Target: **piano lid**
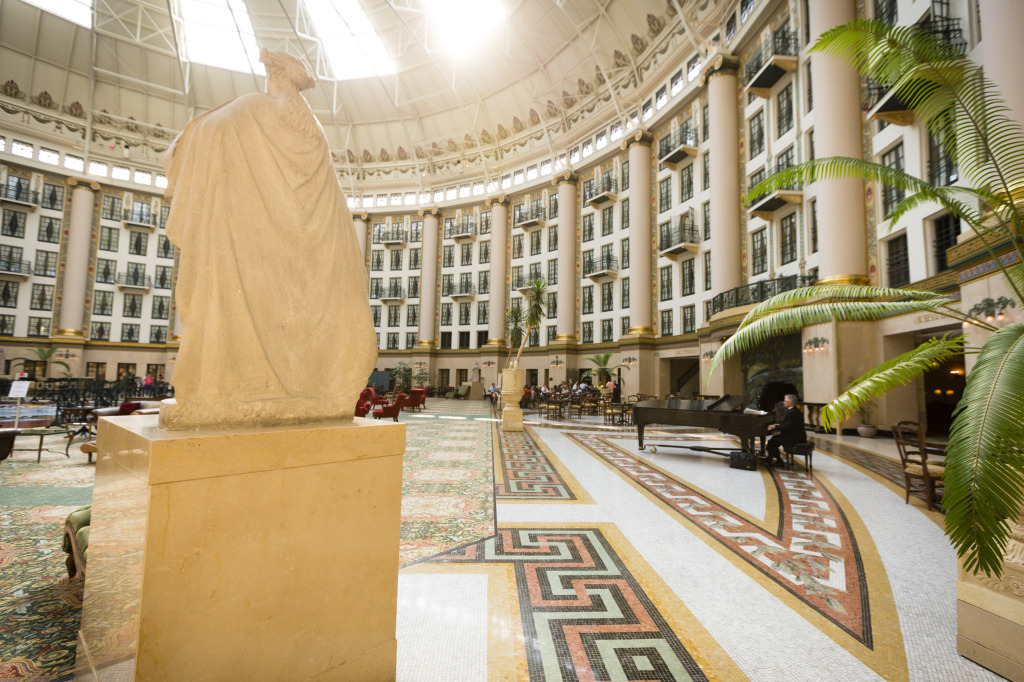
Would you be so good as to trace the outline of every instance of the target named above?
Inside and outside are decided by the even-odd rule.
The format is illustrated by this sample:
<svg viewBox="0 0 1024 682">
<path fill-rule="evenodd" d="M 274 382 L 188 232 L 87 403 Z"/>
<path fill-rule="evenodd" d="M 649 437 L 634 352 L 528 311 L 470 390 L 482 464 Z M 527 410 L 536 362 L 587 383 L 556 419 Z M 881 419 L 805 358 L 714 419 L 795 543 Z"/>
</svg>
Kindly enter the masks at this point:
<svg viewBox="0 0 1024 682">
<path fill-rule="evenodd" d="M 743 410 L 742 397 L 729 394 L 726 394 L 706 407 L 705 409 L 709 411 L 728 412 L 737 412 Z"/>
</svg>

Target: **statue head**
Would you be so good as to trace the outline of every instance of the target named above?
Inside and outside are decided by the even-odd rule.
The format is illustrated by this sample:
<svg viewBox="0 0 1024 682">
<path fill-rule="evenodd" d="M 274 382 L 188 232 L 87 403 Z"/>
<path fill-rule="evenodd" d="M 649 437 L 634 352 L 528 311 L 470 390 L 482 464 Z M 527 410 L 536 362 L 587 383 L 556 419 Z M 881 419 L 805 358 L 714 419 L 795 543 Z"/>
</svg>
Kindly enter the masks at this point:
<svg viewBox="0 0 1024 682">
<path fill-rule="evenodd" d="M 315 86 L 316 80 L 303 63 L 294 57 L 284 52 L 272 52 L 265 48 L 261 48 L 260 60 L 267 68 L 267 92 L 273 94 L 277 91 L 298 92 L 309 89 Z"/>
</svg>

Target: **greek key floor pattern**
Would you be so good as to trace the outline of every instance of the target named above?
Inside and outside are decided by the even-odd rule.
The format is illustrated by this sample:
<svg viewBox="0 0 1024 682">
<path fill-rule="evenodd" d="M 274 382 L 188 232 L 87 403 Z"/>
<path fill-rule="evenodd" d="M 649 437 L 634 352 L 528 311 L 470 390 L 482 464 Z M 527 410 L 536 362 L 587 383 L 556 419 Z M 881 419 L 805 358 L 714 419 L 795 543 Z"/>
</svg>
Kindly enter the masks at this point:
<svg viewBox="0 0 1024 682">
<path fill-rule="evenodd" d="M 432 558 L 431 563 L 498 563 L 514 565 L 530 681 L 633 680 L 704 680 L 708 679 L 598 528 L 507 529 L 500 529 L 496 537 Z"/>
<path fill-rule="evenodd" d="M 578 501 L 580 497 L 555 463 L 555 457 L 542 449 L 529 426 L 520 432 L 506 432 L 496 427 L 498 446 L 496 467 L 495 496 L 497 501 Z"/>
</svg>

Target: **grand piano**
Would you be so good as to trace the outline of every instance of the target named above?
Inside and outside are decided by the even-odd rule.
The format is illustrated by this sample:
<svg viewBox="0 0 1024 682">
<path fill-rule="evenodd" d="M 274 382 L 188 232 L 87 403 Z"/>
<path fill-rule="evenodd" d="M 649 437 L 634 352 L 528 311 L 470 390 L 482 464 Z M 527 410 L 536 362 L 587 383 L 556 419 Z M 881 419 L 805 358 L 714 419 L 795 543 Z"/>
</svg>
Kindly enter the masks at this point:
<svg viewBox="0 0 1024 682">
<path fill-rule="evenodd" d="M 644 429 L 647 424 L 656 424 L 704 427 L 733 435 L 739 438 L 743 451 L 756 454 L 763 453 L 769 425 L 777 421 L 775 413 L 755 414 L 743 413 L 741 397 L 726 395 L 717 400 L 656 400 L 639 402 L 633 408 L 633 419 L 638 431 L 638 444 L 640 449 L 644 450 Z M 663 445 L 712 452 L 725 455 L 736 448 L 715 448 L 665 444 Z M 761 447 L 756 449 L 756 442 L 759 438 Z"/>
</svg>

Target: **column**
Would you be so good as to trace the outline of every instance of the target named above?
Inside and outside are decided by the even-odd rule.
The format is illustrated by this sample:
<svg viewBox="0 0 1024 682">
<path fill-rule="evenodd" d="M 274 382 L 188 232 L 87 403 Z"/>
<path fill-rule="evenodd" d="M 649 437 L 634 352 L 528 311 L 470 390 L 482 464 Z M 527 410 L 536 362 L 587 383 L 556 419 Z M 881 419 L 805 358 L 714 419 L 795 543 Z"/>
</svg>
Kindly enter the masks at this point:
<svg viewBox="0 0 1024 682">
<path fill-rule="evenodd" d="M 817 213 L 820 232 L 819 276 L 820 282 L 844 284 L 868 284 L 865 197 L 864 182 L 855 178 L 840 178 L 817 182 Z M 843 156 L 862 158 L 862 134 L 859 73 L 850 65 L 826 54 L 813 53 L 812 58 L 812 81 L 815 104 L 815 144 L 817 157 Z M 855 0 L 809 0 L 809 21 L 812 45 L 822 32 L 856 18 Z"/>
<path fill-rule="evenodd" d="M 653 139 L 649 132 L 638 130 L 621 143 L 621 149 L 628 149 L 630 194 L 632 198 L 629 205 L 630 271 L 630 326 L 628 333 L 632 335 L 653 335 L 652 306 L 652 261 L 651 188 L 652 160 L 651 147 Z"/>
<path fill-rule="evenodd" d="M 507 274 L 508 238 L 508 209 L 511 201 L 507 196 L 501 195 L 487 200 L 491 211 L 490 288 L 488 310 L 488 346 L 501 346 L 505 345 L 504 321 L 507 291 L 508 293 Z"/>
<path fill-rule="evenodd" d="M 419 333 L 418 346 L 432 348 L 434 344 L 435 332 L 435 319 L 437 296 L 437 277 L 440 213 L 438 208 L 419 209 L 419 214 L 423 222 L 422 233 L 421 275 L 420 298 Z"/>
<path fill-rule="evenodd" d="M 366 256 L 370 218 L 369 213 L 363 212 L 356 212 L 352 214 L 353 223 L 355 228 L 357 241 L 365 260 Z"/>
<path fill-rule="evenodd" d="M 576 284 L 577 280 L 576 257 L 578 239 L 577 235 L 578 197 L 578 176 L 571 172 L 565 172 L 552 180 L 558 191 L 558 278 L 556 298 L 557 302 L 556 340 L 568 344 L 575 344 L 578 340 L 575 335 L 576 309 Z"/>
<path fill-rule="evenodd" d="M 89 268 L 93 220 L 95 216 L 95 193 L 101 189 L 97 183 L 69 178 L 68 182 L 72 192 L 70 221 L 67 240 L 66 259 L 59 288 L 61 299 L 59 321 L 55 319 L 52 326 L 54 336 L 83 338 L 86 288 L 89 278 Z"/>
<path fill-rule="evenodd" d="M 738 82 L 737 75 L 739 60 L 726 53 L 717 53 L 711 59 L 708 66 L 701 75 L 701 83 L 707 82 L 710 118 L 713 122 L 710 128 L 710 177 L 711 197 L 710 201 L 712 225 L 711 238 L 711 263 L 712 291 L 717 294 L 742 285 L 740 198 L 742 194 L 739 145 Z"/>
<path fill-rule="evenodd" d="M 1024 42 L 1020 38 L 1020 27 L 1024 25 L 1024 4 L 1016 0 L 981 0 L 980 7 L 981 44 L 984 57 L 985 76 L 996 84 L 999 95 L 1004 99 L 1010 110 L 1007 115 L 1020 125 L 1024 125 L 1024 91 L 1021 87 L 1020 66 L 1024 57 Z"/>
</svg>

